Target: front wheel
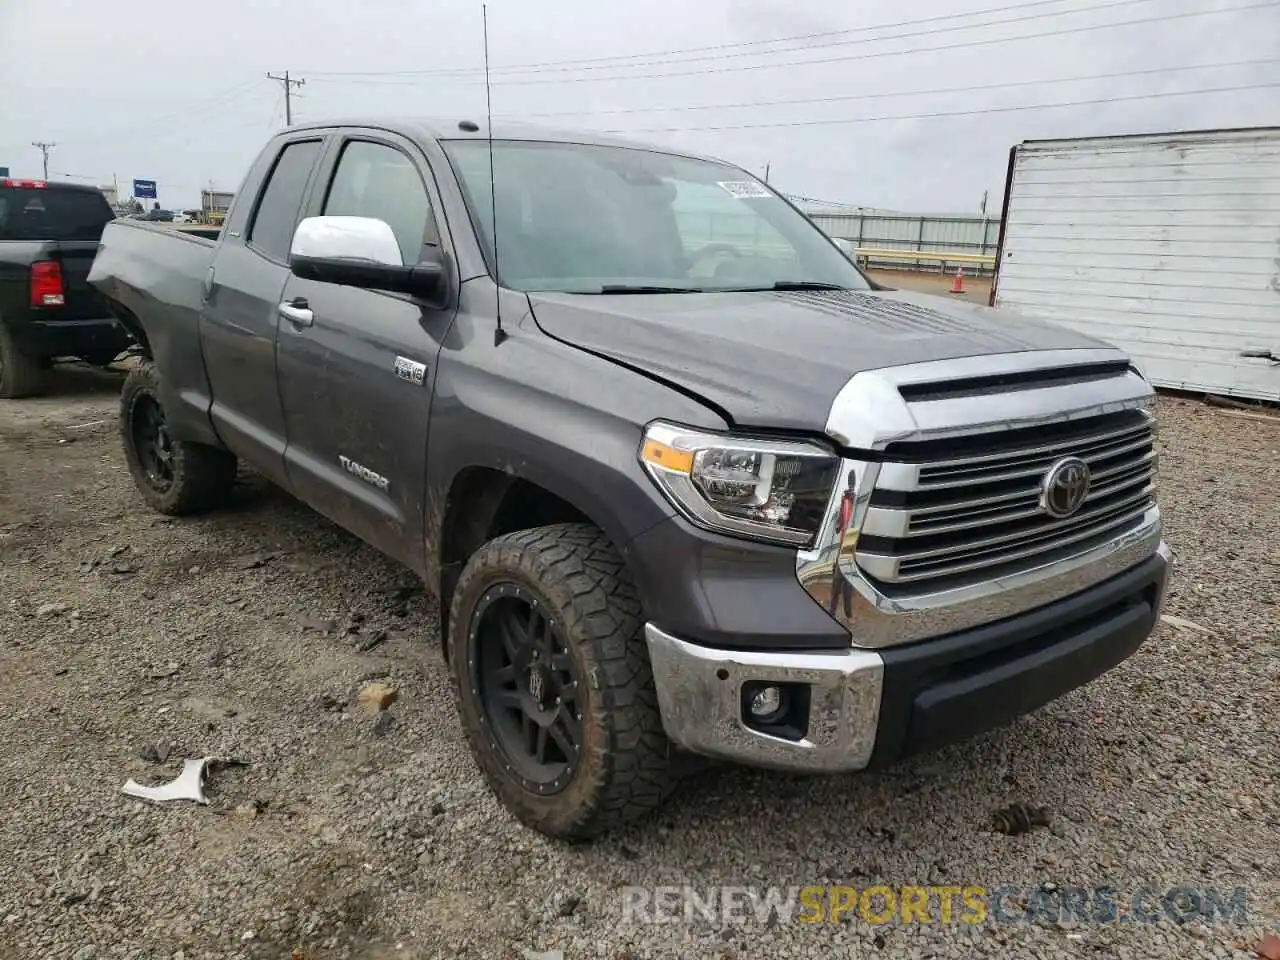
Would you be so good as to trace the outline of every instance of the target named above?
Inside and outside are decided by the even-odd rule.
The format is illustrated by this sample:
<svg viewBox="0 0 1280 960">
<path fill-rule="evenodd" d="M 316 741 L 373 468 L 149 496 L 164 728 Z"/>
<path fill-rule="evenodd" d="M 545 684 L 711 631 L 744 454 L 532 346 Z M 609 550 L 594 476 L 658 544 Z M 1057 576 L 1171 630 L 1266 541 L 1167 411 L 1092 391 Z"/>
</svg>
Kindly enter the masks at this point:
<svg viewBox="0 0 1280 960">
<path fill-rule="evenodd" d="M 166 414 L 160 398 L 159 374 L 152 362 L 143 362 L 130 371 L 121 392 L 120 425 L 127 464 L 136 486 L 150 505 L 160 513 L 175 516 L 199 513 L 221 505 L 229 496 L 234 484 L 237 466 L 234 456 L 228 452 L 202 444 L 172 439 Z"/>
<path fill-rule="evenodd" d="M 640 605 L 620 555 L 600 530 L 583 524 L 563 524 L 510 533 L 488 542 L 470 558 L 455 589 L 450 612 L 450 664 L 461 718 L 474 756 L 495 794 L 522 822 L 553 838 L 583 839 L 658 809 L 674 787 L 670 744 L 663 731 L 644 639 Z"/>
</svg>

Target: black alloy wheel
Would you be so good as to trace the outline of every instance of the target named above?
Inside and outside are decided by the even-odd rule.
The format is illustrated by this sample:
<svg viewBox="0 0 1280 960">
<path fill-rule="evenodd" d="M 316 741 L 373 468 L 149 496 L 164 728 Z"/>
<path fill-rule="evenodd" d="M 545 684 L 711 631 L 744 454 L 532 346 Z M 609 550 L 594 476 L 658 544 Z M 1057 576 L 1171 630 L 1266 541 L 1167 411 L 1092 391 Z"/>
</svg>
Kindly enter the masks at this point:
<svg viewBox="0 0 1280 960">
<path fill-rule="evenodd" d="M 510 775 L 527 790 L 544 797 L 557 794 L 571 783 L 583 750 L 581 678 L 562 629 L 547 606 L 522 585 L 508 582 L 492 585 L 479 600 L 473 615 L 468 654 L 469 677 L 481 708 L 481 720 Z"/>
<path fill-rule="evenodd" d="M 131 428 L 134 446 L 148 483 L 158 492 L 165 492 L 172 487 L 174 480 L 174 450 L 169 435 L 163 410 L 154 397 L 147 394 L 141 394 L 136 397 L 131 414 Z"/>
<path fill-rule="evenodd" d="M 219 506 L 227 501 L 234 486 L 237 470 L 236 457 L 223 448 L 177 438 L 180 434 L 161 400 L 164 392 L 160 375 L 152 361 L 143 359 L 127 373 L 121 392 L 119 424 L 126 462 L 135 485 L 149 504 L 158 511 L 169 516 L 193 515 Z"/>
<path fill-rule="evenodd" d="M 450 599 L 446 651 L 459 715 L 473 757 L 498 800 L 525 824 L 557 840 L 584 840 L 657 809 L 679 782 L 662 722 L 644 634 L 644 613 L 624 560 L 603 531 L 586 523 L 560 523 L 499 534 L 472 551 L 464 565 Z"/>
</svg>

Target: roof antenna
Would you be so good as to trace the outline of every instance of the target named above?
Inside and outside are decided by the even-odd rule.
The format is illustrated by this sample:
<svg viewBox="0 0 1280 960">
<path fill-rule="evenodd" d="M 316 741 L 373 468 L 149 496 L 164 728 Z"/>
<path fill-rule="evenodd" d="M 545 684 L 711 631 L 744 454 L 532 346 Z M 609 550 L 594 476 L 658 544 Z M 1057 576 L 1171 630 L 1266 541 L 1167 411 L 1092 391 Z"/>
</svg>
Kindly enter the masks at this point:
<svg viewBox="0 0 1280 960">
<path fill-rule="evenodd" d="M 494 277 L 496 294 L 496 328 L 494 334 L 494 346 L 498 346 L 507 336 L 503 330 L 501 316 L 501 303 L 502 297 L 500 275 L 498 264 L 498 226 L 496 210 L 496 192 L 493 150 L 493 124 L 489 70 L 489 55 L 487 25 L 487 5 L 482 4 L 482 13 L 484 44 L 484 59 L 486 98 L 488 150 L 489 155 Z"/>
</svg>

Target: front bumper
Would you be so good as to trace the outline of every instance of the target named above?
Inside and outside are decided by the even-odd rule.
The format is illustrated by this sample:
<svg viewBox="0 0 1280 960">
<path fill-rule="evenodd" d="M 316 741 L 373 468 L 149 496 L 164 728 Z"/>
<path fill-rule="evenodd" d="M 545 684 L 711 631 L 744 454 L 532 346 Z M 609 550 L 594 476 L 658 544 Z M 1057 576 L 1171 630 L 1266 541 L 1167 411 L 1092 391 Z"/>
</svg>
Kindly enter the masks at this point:
<svg viewBox="0 0 1280 960">
<path fill-rule="evenodd" d="M 1170 553 L 1162 542 L 1156 553 L 1130 569 L 1081 592 L 1020 615 L 939 638 L 894 648 L 772 652 L 716 649 L 688 643 L 648 623 L 646 634 L 664 727 L 671 741 L 691 752 L 752 765 L 811 772 L 838 772 L 885 766 L 905 756 L 972 736 L 1033 710 L 1100 675 L 1131 655 L 1152 632 L 1166 591 Z M 762 682 L 783 685 L 795 693 L 790 721 L 763 727 L 748 720 L 743 686 Z"/>
</svg>

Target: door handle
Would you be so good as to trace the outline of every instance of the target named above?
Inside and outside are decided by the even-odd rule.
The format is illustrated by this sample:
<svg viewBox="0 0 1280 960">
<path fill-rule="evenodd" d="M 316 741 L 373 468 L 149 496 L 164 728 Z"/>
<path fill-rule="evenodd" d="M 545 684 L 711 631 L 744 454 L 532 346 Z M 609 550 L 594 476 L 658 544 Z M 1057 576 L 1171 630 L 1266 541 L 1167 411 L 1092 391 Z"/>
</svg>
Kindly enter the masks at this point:
<svg viewBox="0 0 1280 960">
<path fill-rule="evenodd" d="M 297 327 L 310 327 L 314 321 L 314 315 L 305 298 L 298 297 L 290 301 L 283 302 L 279 306 L 279 314 Z"/>
</svg>

